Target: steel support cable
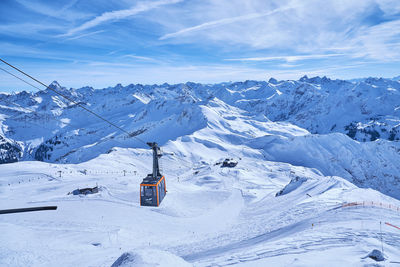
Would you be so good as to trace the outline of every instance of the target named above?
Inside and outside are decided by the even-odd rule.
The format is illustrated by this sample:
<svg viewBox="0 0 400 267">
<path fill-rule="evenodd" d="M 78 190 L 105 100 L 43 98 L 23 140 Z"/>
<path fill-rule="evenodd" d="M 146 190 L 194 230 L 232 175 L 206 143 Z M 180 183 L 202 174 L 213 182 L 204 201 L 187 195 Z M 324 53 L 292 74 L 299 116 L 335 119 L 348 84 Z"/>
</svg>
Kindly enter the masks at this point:
<svg viewBox="0 0 400 267">
<path fill-rule="evenodd" d="M 4 63 L 14 69 L 26 76 L 45 87 L 45 88 L 50 90 L 74 104 L 80 107 L 93 115 L 111 125 L 116 128 L 125 133 L 130 137 L 132 137 L 143 143 L 147 145 L 147 143 L 141 139 L 135 136 L 132 136 L 132 134 L 117 125 L 106 119 L 77 102 L 61 93 L 54 89 L 48 86 L 16 67 L 11 64 L 0 58 L 0 61 Z M 36 88 L 41 91 L 43 90 L 27 82 L 25 82 Z M 15 75 L 11 74 L 12 76 L 16 77 Z M 7 70 L 6 72 L 10 74 Z M 17 79 L 21 80 L 20 78 Z"/>
<path fill-rule="evenodd" d="M 23 122 L 25 123 L 40 127 L 49 131 L 53 131 L 55 129 L 52 129 L 45 127 L 42 125 L 28 121 Z M 115 138 L 107 138 L 109 141 L 117 143 L 121 145 L 121 147 L 123 147 L 127 145 L 119 141 Z M 18 114 L 7 118 L 7 120 L 14 120 L 17 116 L 21 116 L 21 114 Z M 81 127 L 77 125 L 69 123 L 68 126 L 76 127 L 76 129 L 81 129 Z M 36 114 L 43 114 L 27 108 L 23 108 Z M 91 133 L 91 135 L 95 135 L 103 139 L 106 137 L 95 133 Z M 48 119 L 50 120 L 54 120 L 56 122 L 60 122 L 60 121 L 53 117 L 49 117 Z M 15 106 L 15 103 L 7 101 L 1 100 L 0 101 L 1 103 L 2 101 L 9 104 L 14 104 Z M 99 140 L 102 141 L 104 140 Z"/>
<path fill-rule="evenodd" d="M 38 87 L 19 77 L 8 71 L 0 67 L 1 70 L 16 78 L 21 81 L 41 91 L 41 90 L 43 90 Z"/>
<path fill-rule="evenodd" d="M 40 113 L 32 109 L 24 107 L 22 107 L 11 101 L 9 101 L 2 99 L 3 102 L 14 105 L 23 109 L 34 113 L 40 115 L 47 115 L 43 113 Z M 41 91 L 43 91 L 41 89 L 21 78 L 15 75 L 0 67 L 0 69 L 16 78 L 25 83 Z M 50 131 L 54 130 L 55 129 L 50 129 L 38 124 L 29 121 L 25 123 L 41 127 Z M 127 146 L 124 144 L 118 141 L 114 138 L 107 138 L 111 141 L 113 141 L 123 146 Z M 8 118 L 6 119 L 13 119 L 19 116 L 21 116 L 21 114 L 17 114 Z M 48 119 L 53 120 L 56 122 L 60 121 L 53 117 L 48 117 Z M 77 128 L 81 128 L 80 126 L 73 124 L 69 124 L 69 126 L 72 126 Z M 103 138 L 105 137 L 98 134 L 92 133 L 90 134 L 96 135 L 99 137 Z"/>
<path fill-rule="evenodd" d="M 12 120 L 18 117 L 19 116 L 23 116 L 29 114 L 27 111 L 29 111 L 36 114 L 40 116 L 45 116 L 49 114 L 45 113 L 41 113 L 29 108 L 20 106 L 20 105 L 11 101 L 5 100 L 6 99 L 1 99 L 0 101 L 9 105 L 11 106 L 6 106 L 4 107 L 11 108 L 19 108 L 22 110 L 17 110 L 11 109 L 17 113 L 19 113 L 4 119 L 8 120 Z M 52 117 L 48 117 L 48 119 L 54 119 L 54 120 L 56 119 Z M 4 71 L 5 70 L 0 67 L 0 69 Z M 40 127 L 42 127 L 44 128 L 41 124 Z M 18 78 L 20 79 L 19 76 Z M 22 78 L 21 80 L 23 81 Z M 35 125 L 37 125 L 36 123 Z"/>
</svg>

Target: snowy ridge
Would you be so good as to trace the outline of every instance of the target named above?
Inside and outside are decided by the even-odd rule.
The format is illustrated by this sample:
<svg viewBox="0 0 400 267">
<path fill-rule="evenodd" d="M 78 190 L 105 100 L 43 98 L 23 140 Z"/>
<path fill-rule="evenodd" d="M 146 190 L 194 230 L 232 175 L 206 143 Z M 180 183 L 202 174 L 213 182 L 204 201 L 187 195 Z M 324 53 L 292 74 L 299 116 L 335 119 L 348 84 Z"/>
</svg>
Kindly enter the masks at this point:
<svg viewBox="0 0 400 267">
<path fill-rule="evenodd" d="M 232 148 L 239 157 L 248 145 L 262 151 L 264 159 L 280 161 L 319 169 L 325 175 L 335 175 L 343 177 L 361 187 L 370 187 L 400 199 L 399 156 L 399 142 L 393 142 L 399 139 L 400 115 L 400 82 L 387 79 L 369 78 L 356 83 L 319 77 L 309 78 L 305 76 L 298 81 L 250 81 L 209 85 L 191 83 L 172 85 L 129 85 L 125 87 L 119 84 L 114 87 L 98 90 L 88 87 L 77 89 L 66 89 L 54 81 L 50 86 L 107 118 L 143 140 L 156 140 L 160 145 L 182 138 L 186 144 L 191 142 L 218 147 L 222 151 L 227 151 L 226 145 L 242 145 L 242 149 Z M 1 159 L 3 163 L 21 160 L 35 160 L 64 163 L 77 163 L 89 160 L 116 147 L 145 147 L 142 143 L 120 132 L 49 91 L 45 90 L 37 93 L 19 93 L 11 95 L 0 95 L 3 137 L 1 146 L 5 148 Z"/>
<path fill-rule="evenodd" d="M 210 85 L 190 83 L 174 85 L 129 85 L 125 87 L 119 84 L 115 87 L 99 90 L 88 87 L 77 89 L 66 89 L 54 81 L 51 86 L 104 116 L 118 123 L 129 131 L 144 136 L 164 136 L 157 134 L 161 131 L 170 135 L 158 142 L 162 143 L 192 132 L 204 126 L 194 123 L 198 118 L 193 117 L 190 112 L 199 113 L 196 109 L 199 105 L 206 103 L 215 97 L 228 105 L 240 108 L 253 116 L 264 116 L 273 121 L 286 121 L 306 129 L 314 134 L 325 134 L 333 132 L 343 133 L 358 141 L 373 141 L 377 139 L 399 140 L 400 110 L 400 82 L 387 79 L 369 78 L 356 83 L 319 77 L 309 78 L 305 76 L 298 81 L 277 81 L 272 79 L 268 82 L 251 81 Z M 140 145 L 129 142 L 101 122 L 82 113 L 80 108 L 68 103 L 52 92 L 46 90 L 38 93 L 29 93 L 23 92 L 11 95 L 0 94 L 0 110 L 2 115 L 3 135 L 11 140 L 24 142 L 20 145 L 12 143 L 23 152 L 21 158 L 26 160 L 33 159 L 64 162 L 80 162 L 105 152 L 106 148 L 96 151 L 88 151 L 86 156 L 82 156 L 83 145 L 90 145 L 101 137 L 105 147 L 111 147 L 117 143 L 112 140 L 124 143 L 128 146 Z M 168 127 L 168 120 L 182 122 L 174 132 L 155 128 L 153 124 L 164 124 L 164 128 Z M 59 138 L 68 140 L 68 146 L 64 144 L 60 146 L 53 145 Z M 183 117 L 194 120 L 184 126 Z M 80 157 L 69 156 L 79 149 Z M 37 145 L 37 138 L 43 138 L 42 143 Z M 94 134 L 100 135 L 93 138 L 85 137 Z M 16 131 L 23 128 L 27 131 Z"/>
</svg>

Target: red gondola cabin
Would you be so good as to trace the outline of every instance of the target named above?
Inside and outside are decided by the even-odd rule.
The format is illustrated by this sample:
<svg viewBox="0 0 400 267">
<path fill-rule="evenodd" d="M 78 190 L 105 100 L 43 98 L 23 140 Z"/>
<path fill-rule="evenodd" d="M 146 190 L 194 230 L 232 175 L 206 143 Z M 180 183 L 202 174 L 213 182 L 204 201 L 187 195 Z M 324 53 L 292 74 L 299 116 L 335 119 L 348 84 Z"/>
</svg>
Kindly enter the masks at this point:
<svg viewBox="0 0 400 267">
<path fill-rule="evenodd" d="M 159 206 L 166 194 L 165 178 L 164 176 L 160 177 L 157 178 L 159 179 L 153 179 L 152 175 L 149 175 L 144 179 L 140 185 L 140 200 L 141 206 Z"/>
</svg>

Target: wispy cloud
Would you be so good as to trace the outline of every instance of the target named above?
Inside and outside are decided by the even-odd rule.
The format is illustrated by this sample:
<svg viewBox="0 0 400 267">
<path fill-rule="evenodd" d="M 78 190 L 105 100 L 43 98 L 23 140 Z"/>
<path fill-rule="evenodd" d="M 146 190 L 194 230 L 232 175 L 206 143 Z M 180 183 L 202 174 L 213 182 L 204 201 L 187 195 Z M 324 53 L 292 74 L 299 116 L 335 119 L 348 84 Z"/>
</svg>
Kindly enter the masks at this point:
<svg viewBox="0 0 400 267">
<path fill-rule="evenodd" d="M 44 34 L 41 32 L 50 31 L 59 31 L 64 30 L 64 27 L 56 24 L 52 24 L 48 23 L 46 24 L 37 22 L 33 23 L 32 23 L 22 22 L 24 23 L 20 23 L 6 24 L 0 25 L 0 32 L 3 34 L 26 36 L 30 36 L 31 38 L 38 37 L 42 37 Z"/>
<path fill-rule="evenodd" d="M 396 23 L 392 22 L 399 14 L 392 10 L 400 10 L 400 2 L 389 0 L 339 1 L 294 0 L 289 2 L 270 0 L 268 6 L 264 0 L 250 0 L 245 2 L 234 0 L 222 0 L 218 1 L 205 1 L 200 7 L 194 6 L 190 13 L 191 18 L 185 17 L 185 13 L 173 10 L 172 15 L 166 15 L 167 21 L 164 25 L 171 30 L 162 36 L 158 40 L 171 40 L 172 44 L 203 44 L 207 46 L 214 45 L 228 51 L 239 48 L 250 56 L 254 50 L 259 55 L 259 50 L 268 50 L 267 56 L 286 53 L 293 54 L 308 54 L 345 53 L 351 58 L 357 57 L 362 54 L 368 57 L 383 58 L 395 52 L 396 47 L 389 47 L 399 32 Z M 276 58 L 262 58 L 256 59 L 251 56 L 248 61 L 259 61 L 276 60 Z M 281 59 L 289 62 L 307 58 L 287 57 Z M 175 17 L 183 17 L 183 19 L 177 19 L 175 24 L 170 22 Z M 206 20 L 206 22 L 193 25 L 193 21 L 201 22 Z M 270 12 L 265 9 L 275 7 Z M 387 24 L 387 31 L 385 31 L 385 24 Z M 246 61 L 235 57 L 239 61 Z"/>
<path fill-rule="evenodd" d="M 371 27 L 365 28 L 367 27 L 362 28 L 355 37 L 350 40 L 355 48 L 353 51 L 354 55 L 371 59 L 385 61 L 400 61 L 400 19 L 382 23 Z"/>
<path fill-rule="evenodd" d="M 108 53 L 107 52 L 107 56 L 113 55 L 118 53 L 124 50 L 120 49 L 116 49 L 118 50 L 113 50 Z"/>
<path fill-rule="evenodd" d="M 134 55 L 128 54 L 130 55 L 125 55 L 121 57 L 126 58 L 130 58 L 143 61 L 157 61 L 154 59 L 149 57 L 141 56 Z"/>
<path fill-rule="evenodd" d="M 71 10 L 71 6 L 72 8 L 78 1 L 79 0 L 74 0 L 67 4 L 59 8 L 50 7 L 50 5 L 42 4 L 38 1 L 32 2 L 34 1 L 22 0 L 17 0 L 18 3 L 31 10 L 42 15 L 59 19 L 72 21 L 76 19 L 81 19 L 86 17 L 90 15 L 89 13 L 75 10 Z"/>
<path fill-rule="evenodd" d="M 246 20 L 256 19 L 259 18 L 267 16 L 293 8 L 293 6 L 287 6 L 289 7 L 284 7 L 275 9 L 271 11 L 260 13 L 253 13 L 240 16 L 233 17 L 216 20 L 207 22 L 191 27 L 185 28 L 176 32 L 172 33 L 166 34 L 160 37 L 159 40 L 164 40 L 177 37 L 186 34 L 198 31 L 207 29 L 209 28 L 221 26 Z"/>
<path fill-rule="evenodd" d="M 295 62 L 303 60 L 316 59 L 320 59 L 334 57 L 343 56 L 346 54 L 320 54 L 316 55 L 298 55 L 280 56 L 260 57 L 243 58 L 227 59 L 224 60 L 228 61 L 269 61 L 282 60 L 288 62 Z"/>
<path fill-rule="evenodd" d="M 0 43 L 2 55 L 33 74 L 48 81 L 59 80 L 82 86 L 95 82 L 99 87 L 121 82 L 140 82 L 145 83 L 191 81 L 214 82 L 231 80 L 262 79 L 273 76 L 283 79 L 297 78 L 303 75 L 324 75 L 347 78 L 370 76 L 397 76 L 400 68 L 400 0 L 323 0 L 195 0 L 191 1 L 177 0 L 92 0 L 93 6 L 82 0 L 58 1 L 41 1 L 18 0 L 9 5 L 0 0 L 0 9 L 4 14 L 0 29 L 2 36 Z M 132 25 L 139 25 L 133 30 Z"/>
<path fill-rule="evenodd" d="M 104 32 L 106 31 L 104 30 L 98 30 L 100 31 L 96 31 L 92 32 L 79 35 L 72 37 L 66 39 L 68 40 L 74 40 L 79 39 L 81 38 L 90 36 Z"/>
<path fill-rule="evenodd" d="M 60 11 L 62 13 L 69 9 L 75 5 L 80 1 L 78 0 L 73 0 L 71 1 L 62 7 Z"/>
<path fill-rule="evenodd" d="M 144 2 L 140 2 L 135 6 L 129 9 L 121 10 L 116 11 L 106 12 L 98 16 L 91 20 L 86 22 L 79 26 L 71 29 L 66 33 L 61 36 L 70 36 L 82 31 L 95 27 L 101 24 L 106 22 L 118 20 L 133 16 L 142 12 L 145 12 L 159 7 L 165 5 L 173 4 L 183 1 L 181 0 L 158 0 L 160 1 Z"/>
</svg>

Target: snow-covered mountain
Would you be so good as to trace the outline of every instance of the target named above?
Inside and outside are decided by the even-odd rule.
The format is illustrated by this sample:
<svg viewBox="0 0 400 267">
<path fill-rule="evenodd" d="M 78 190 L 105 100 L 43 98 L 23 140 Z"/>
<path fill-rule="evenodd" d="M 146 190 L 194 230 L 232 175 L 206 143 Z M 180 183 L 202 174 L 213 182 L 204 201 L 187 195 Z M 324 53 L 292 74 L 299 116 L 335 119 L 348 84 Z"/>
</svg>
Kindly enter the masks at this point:
<svg viewBox="0 0 400 267">
<path fill-rule="evenodd" d="M 155 140 L 161 145 L 178 138 L 211 146 L 219 146 L 223 152 L 228 143 L 244 149 L 235 152 L 236 156 L 242 155 L 247 146 L 261 150 L 264 158 L 318 169 L 326 175 L 335 175 L 343 177 L 359 186 L 373 188 L 400 199 L 400 158 L 399 154 L 400 122 L 400 82 L 387 79 L 369 78 L 357 83 L 320 77 L 308 78 L 306 76 L 297 81 L 250 81 L 209 85 L 193 83 L 179 84 L 117 86 L 98 90 L 88 87 L 77 89 L 67 89 L 54 82 L 50 86 L 130 132 L 130 136 L 112 127 L 49 90 L 32 93 L 25 92 L 10 94 L 0 94 L 1 132 L 1 163 L 25 160 L 35 160 L 59 163 L 77 163 L 86 161 L 108 152 L 114 147 L 134 147 L 145 148 L 144 144 L 131 137 L 136 136 L 143 140 Z"/>
<path fill-rule="evenodd" d="M 385 265 L 399 262 L 400 234 L 398 229 L 385 223 L 400 227 L 400 158 L 399 125 L 400 82 L 386 79 L 368 79 L 358 82 L 303 77 L 298 81 L 251 81 L 210 85 L 191 83 L 172 85 L 120 85 L 103 89 L 84 88 L 68 90 L 53 81 L 52 87 L 128 131 L 127 135 L 47 90 L 35 93 L 0 94 L 1 160 L 0 171 L 0 209 L 42 205 L 58 205 L 58 210 L 54 212 L 16 214 L 0 216 L 0 266 L 158 266 L 231 266 L 359 266 L 376 264 L 373 259 L 366 257 L 372 250 L 384 248 Z M 160 162 L 169 193 L 158 208 L 139 206 L 139 184 L 151 169 L 151 150 L 133 136 L 145 141 L 157 141 L 165 152 Z M 91 187 L 99 185 L 99 193 L 78 197 L 67 193 L 79 188 Z M 232 158 L 239 162 L 235 168 L 222 168 L 220 164 L 224 158 Z"/>
</svg>

